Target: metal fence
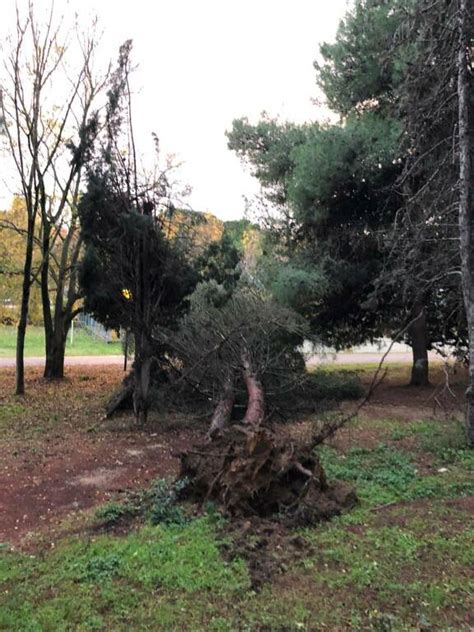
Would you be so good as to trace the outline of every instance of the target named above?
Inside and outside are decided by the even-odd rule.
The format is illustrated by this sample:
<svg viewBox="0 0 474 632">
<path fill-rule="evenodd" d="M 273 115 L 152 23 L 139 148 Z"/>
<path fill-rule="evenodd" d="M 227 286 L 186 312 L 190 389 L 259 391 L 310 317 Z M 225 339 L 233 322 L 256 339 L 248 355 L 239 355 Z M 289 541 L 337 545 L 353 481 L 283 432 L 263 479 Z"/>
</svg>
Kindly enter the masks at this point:
<svg viewBox="0 0 474 632">
<path fill-rule="evenodd" d="M 103 325 L 99 323 L 87 313 L 80 313 L 76 320 L 77 325 L 84 328 L 92 335 L 103 341 L 108 342 L 112 342 L 112 332 L 106 329 Z"/>
</svg>

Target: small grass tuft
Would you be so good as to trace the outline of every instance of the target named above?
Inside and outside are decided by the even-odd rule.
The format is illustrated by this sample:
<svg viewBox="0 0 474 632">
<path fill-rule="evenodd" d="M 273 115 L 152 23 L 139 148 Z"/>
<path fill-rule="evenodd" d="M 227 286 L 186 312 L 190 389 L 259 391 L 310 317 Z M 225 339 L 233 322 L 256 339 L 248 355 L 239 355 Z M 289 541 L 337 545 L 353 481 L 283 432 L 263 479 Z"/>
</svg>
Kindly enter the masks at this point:
<svg viewBox="0 0 474 632">
<path fill-rule="evenodd" d="M 169 524 L 186 524 L 187 518 L 182 508 L 177 503 L 181 494 L 188 484 L 188 479 L 181 479 L 171 483 L 165 479 L 158 479 L 154 484 L 149 494 L 151 502 L 151 507 L 149 511 L 149 518 L 152 524 L 156 525 L 160 523 Z"/>
<path fill-rule="evenodd" d="M 138 513 L 138 508 L 130 503 L 125 502 L 123 503 L 113 501 L 97 509 L 94 515 L 94 521 L 105 526 L 110 526 L 115 524 L 126 517 L 130 517 Z"/>
</svg>

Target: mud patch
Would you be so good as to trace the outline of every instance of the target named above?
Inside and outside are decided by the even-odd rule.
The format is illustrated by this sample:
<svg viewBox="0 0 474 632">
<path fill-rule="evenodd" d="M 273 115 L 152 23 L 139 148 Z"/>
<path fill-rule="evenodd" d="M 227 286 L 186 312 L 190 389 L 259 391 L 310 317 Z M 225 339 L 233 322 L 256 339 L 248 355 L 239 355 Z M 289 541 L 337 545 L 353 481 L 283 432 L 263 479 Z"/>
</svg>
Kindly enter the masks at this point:
<svg viewBox="0 0 474 632">
<path fill-rule="evenodd" d="M 276 576 L 284 574 L 290 566 L 307 557 L 313 552 L 313 547 L 304 537 L 274 520 L 263 520 L 258 517 L 247 520 L 230 521 L 225 530 L 225 540 L 221 547 L 222 555 L 227 562 L 239 558 L 245 560 L 249 573 L 253 590 L 260 591 L 265 583 L 273 580 Z"/>
</svg>

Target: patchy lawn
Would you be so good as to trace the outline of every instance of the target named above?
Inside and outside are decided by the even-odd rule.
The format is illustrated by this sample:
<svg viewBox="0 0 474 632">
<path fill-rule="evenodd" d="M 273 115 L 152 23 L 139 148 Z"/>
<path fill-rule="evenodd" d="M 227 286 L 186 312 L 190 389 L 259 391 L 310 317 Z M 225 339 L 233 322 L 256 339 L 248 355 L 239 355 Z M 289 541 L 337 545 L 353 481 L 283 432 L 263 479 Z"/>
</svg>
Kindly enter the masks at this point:
<svg viewBox="0 0 474 632">
<path fill-rule="evenodd" d="M 104 355 L 122 355 L 122 350 L 121 343 L 118 341 L 108 343 L 92 336 L 85 330 L 76 327 L 74 331 L 73 343 L 68 335 L 66 350 L 66 355 L 71 356 Z M 25 357 L 43 357 L 45 353 L 45 349 L 44 328 L 36 326 L 28 326 L 27 331 L 25 345 Z M 17 334 L 16 327 L 0 325 L 0 357 L 14 357 L 16 352 L 16 340 Z"/>
<path fill-rule="evenodd" d="M 135 431 L 125 417 L 112 424 L 101 421 L 103 402 L 122 374 L 117 367 L 69 368 L 67 382 L 45 384 L 34 369 L 28 372 L 29 393 L 24 401 L 11 396 L 13 371 L 0 373 L 0 414 L 1 438 L 0 527 L 4 544 L 0 557 L 0 630 L 23 630 L 471 630 L 474 622 L 474 452 L 465 449 L 458 411 L 462 406 L 460 376 L 455 376 L 451 390 L 445 389 L 439 372 L 440 386 L 417 390 L 403 386 L 409 369 L 390 368 L 388 378 L 358 419 L 321 451 L 329 477 L 353 482 L 361 499 L 357 509 L 331 522 L 290 535 L 301 552 L 297 555 L 267 529 L 256 535 L 245 525 L 226 523 L 212 511 L 182 519 L 181 513 L 154 526 L 148 516 L 123 524 L 124 500 L 156 479 L 175 475 L 178 463 L 175 452 L 201 437 L 204 428 L 188 419 L 152 419 L 147 431 Z M 274 570 L 256 586 L 247 553 L 253 549 L 255 557 Z M 98 527 L 105 521 L 118 525 L 107 532 Z M 240 551 L 237 540 L 248 540 L 246 554 Z M 305 421 L 295 424 L 294 432 L 306 432 Z"/>
</svg>

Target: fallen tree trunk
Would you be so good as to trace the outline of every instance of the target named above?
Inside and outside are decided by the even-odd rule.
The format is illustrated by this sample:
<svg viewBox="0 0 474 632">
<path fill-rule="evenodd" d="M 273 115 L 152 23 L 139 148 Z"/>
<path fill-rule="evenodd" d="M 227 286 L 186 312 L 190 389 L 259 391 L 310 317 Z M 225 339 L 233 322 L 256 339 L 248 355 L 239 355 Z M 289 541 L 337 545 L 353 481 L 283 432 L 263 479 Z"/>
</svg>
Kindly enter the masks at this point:
<svg viewBox="0 0 474 632">
<path fill-rule="evenodd" d="M 229 425 L 230 420 L 236 397 L 234 386 L 232 379 L 229 377 L 225 383 L 222 395 L 218 402 L 213 414 L 208 434 L 208 438 L 212 438 L 226 427 Z"/>
<path fill-rule="evenodd" d="M 126 378 L 118 390 L 114 392 L 106 407 L 105 417 L 110 418 L 117 412 L 125 410 L 131 410 L 133 407 L 134 379 L 133 374 L 129 374 Z"/>
<path fill-rule="evenodd" d="M 264 420 L 265 416 L 265 400 L 263 387 L 254 370 L 249 354 L 245 352 L 242 357 L 242 361 L 243 369 L 242 373 L 248 396 L 248 402 L 246 412 L 243 421 L 244 424 L 250 424 L 256 427 L 260 425 Z"/>
</svg>

